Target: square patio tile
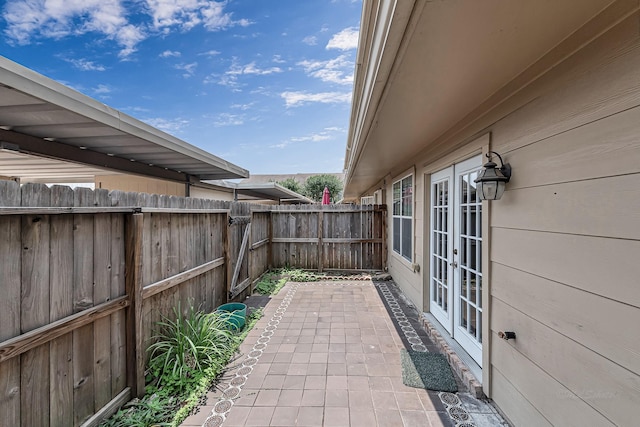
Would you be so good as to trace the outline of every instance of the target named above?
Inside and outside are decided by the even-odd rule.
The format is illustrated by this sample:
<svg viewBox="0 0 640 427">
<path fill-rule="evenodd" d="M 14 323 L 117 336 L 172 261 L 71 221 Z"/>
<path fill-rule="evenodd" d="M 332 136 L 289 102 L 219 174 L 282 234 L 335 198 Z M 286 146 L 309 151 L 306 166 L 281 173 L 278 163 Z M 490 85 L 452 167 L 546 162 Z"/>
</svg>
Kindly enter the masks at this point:
<svg viewBox="0 0 640 427">
<path fill-rule="evenodd" d="M 300 406 L 302 398 L 303 393 L 303 389 L 296 389 L 292 390 L 281 390 L 277 406 Z"/>
<path fill-rule="evenodd" d="M 325 393 L 325 406 L 330 407 L 342 407 L 347 408 L 349 405 L 349 392 L 345 389 L 327 389 Z"/>
<path fill-rule="evenodd" d="M 292 357 L 291 363 L 309 363 L 310 358 L 311 354 L 310 352 L 294 352 L 293 356 Z"/>
<path fill-rule="evenodd" d="M 348 395 L 349 393 L 349 406 L 352 408 L 373 408 L 373 403 L 370 390 L 349 390 Z"/>
<path fill-rule="evenodd" d="M 324 408 L 320 407 L 300 407 L 299 409 L 297 423 L 298 426 L 322 426 L 323 422 L 323 416 Z"/>
<path fill-rule="evenodd" d="M 368 374 L 365 364 L 359 363 L 361 364 L 348 364 L 347 367 L 347 374 L 350 376 L 367 376 Z"/>
<path fill-rule="evenodd" d="M 328 354 L 328 363 L 346 363 L 346 353 L 342 352 L 343 353 L 337 352 L 332 352 Z M 328 348 L 326 351 L 328 352 Z"/>
<path fill-rule="evenodd" d="M 255 401 L 254 406 L 276 406 L 279 400 L 280 390 L 261 390 L 258 394 Z"/>
<path fill-rule="evenodd" d="M 422 427 L 430 425 L 429 419 L 427 414 L 425 411 L 411 410 L 401 410 L 400 413 L 403 421 L 404 427 Z"/>
<path fill-rule="evenodd" d="M 282 389 L 284 390 L 299 389 L 303 389 L 306 377 L 303 375 L 286 375 Z"/>
<path fill-rule="evenodd" d="M 301 403 L 301 406 L 308 406 L 306 407 L 315 406 L 323 406 L 324 404 L 325 390 L 305 389 L 303 392 Z"/>
<path fill-rule="evenodd" d="M 324 411 L 324 421 L 323 425 L 329 427 L 343 427 L 349 425 L 349 409 L 345 407 L 344 408 L 338 407 L 327 407 Z"/>
<path fill-rule="evenodd" d="M 340 389 L 345 390 L 348 388 L 347 375 L 336 375 L 334 376 L 327 376 L 326 382 L 326 386 L 327 390 L 333 390 Z"/>
<path fill-rule="evenodd" d="M 389 377 L 372 377 L 368 380 L 370 380 L 371 390 L 383 391 L 387 391 L 392 390 L 392 385 L 391 381 Z"/>
<path fill-rule="evenodd" d="M 395 394 L 397 405 L 400 410 L 411 410 L 409 411 L 418 410 L 423 410 L 422 404 L 417 392 L 396 392 Z"/>
<path fill-rule="evenodd" d="M 393 392 L 377 391 L 371 391 L 374 407 L 377 410 L 397 410 L 398 406 Z"/>
<path fill-rule="evenodd" d="M 321 352 L 317 353 L 311 353 L 309 363 L 328 363 L 328 353 L 324 352 Z"/>
<path fill-rule="evenodd" d="M 287 363 L 272 363 L 270 367 L 268 374 L 273 375 L 284 375 L 288 373 L 289 367 L 290 365 Z"/>
<path fill-rule="evenodd" d="M 307 375 L 304 388 L 307 389 L 322 390 L 326 390 L 326 385 L 327 377 L 320 375 Z"/>
<path fill-rule="evenodd" d="M 376 416 L 378 425 L 388 427 L 403 427 L 403 421 L 399 411 L 397 410 L 376 410 Z"/>
<path fill-rule="evenodd" d="M 344 363 L 329 363 L 327 366 L 327 375 L 330 376 L 346 376 L 347 374 L 347 365 Z"/>
<path fill-rule="evenodd" d="M 248 407 L 237 407 L 234 405 L 231 410 L 227 415 L 224 425 L 227 426 L 245 426 L 250 412 L 252 408 Z"/>
<path fill-rule="evenodd" d="M 292 359 L 293 355 L 293 353 L 276 353 L 274 357 L 273 362 L 280 363 L 290 363 Z"/>
<path fill-rule="evenodd" d="M 269 425 L 272 426 L 294 426 L 297 418 L 299 407 L 279 407 L 281 406 L 275 408 L 274 412 Z"/>
<path fill-rule="evenodd" d="M 275 408 L 273 407 L 252 407 L 246 419 L 245 426 L 260 426 L 269 425 L 272 416 Z M 230 415 L 233 411 L 233 407 L 231 412 L 230 410 Z"/>
<path fill-rule="evenodd" d="M 370 390 L 369 378 L 366 376 L 349 376 L 347 380 L 348 382 L 348 390 Z"/>
<path fill-rule="evenodd" d="M 286 375 L 267 375 L 264 380 L 261 386 L 262 389 L 282 389 Z M 252 377 L 250 375 L 249 379 Z"/>
<path fill-rule="evenodd" d="M 376 421 L 375 413 L 370 409 L 355 408 L 351 407 L 350 410 L 350 427 L 370 427 L 379 425 Z"/>
<path fill-rule="evenodd" d="M 287 375 L 306 375 L 308 370 L 308 364 L 306 363 L 291 363 L 288 370 Z"/>
</svg>

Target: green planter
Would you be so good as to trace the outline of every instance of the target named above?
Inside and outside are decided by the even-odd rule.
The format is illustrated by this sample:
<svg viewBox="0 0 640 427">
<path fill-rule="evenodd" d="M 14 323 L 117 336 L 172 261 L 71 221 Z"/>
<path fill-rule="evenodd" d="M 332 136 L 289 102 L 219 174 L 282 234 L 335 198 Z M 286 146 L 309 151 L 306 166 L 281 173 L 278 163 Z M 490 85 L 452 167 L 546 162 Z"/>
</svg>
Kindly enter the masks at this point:
<svg viewBox="0 0 640 427">
<path fill-rule="evenodd" d="M 241 330 L 244 326 L 246 322 L 246 312 L 247 306 L 242 303 L 228 303 L 222 305 L 218 307 L 216 311 L 220 313 L 220 317 L 226 321 L 230 329 L 235 330 Z"/>
</svg>

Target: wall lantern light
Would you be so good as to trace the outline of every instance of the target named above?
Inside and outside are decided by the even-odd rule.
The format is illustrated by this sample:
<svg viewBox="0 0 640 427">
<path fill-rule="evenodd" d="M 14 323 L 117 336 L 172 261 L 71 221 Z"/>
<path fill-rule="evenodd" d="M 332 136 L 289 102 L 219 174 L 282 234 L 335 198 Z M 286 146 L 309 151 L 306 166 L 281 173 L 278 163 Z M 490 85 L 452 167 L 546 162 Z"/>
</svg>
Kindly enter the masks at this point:
<svg viewBox="0 0 640 427">
<path fill-rule="evenodd" d="M 475 181 L 477 184 L 477 194 L 480 200 L 499 200 L 504 192 L 505 184 L 510 181 L 511 173 L 511 167 L 508 163 L 504 165 L 502 158 L 497 152 L 489 151 L 486 155 L 489 160 L 488 162 L 484 164 L 484 170 L 481 171 L 478 177 Z M 501 164 L 499 168 L 496 168 L 497 165 L 492 160 L 490 155 L 495 154 L 500 160 Z"/>
</svg>

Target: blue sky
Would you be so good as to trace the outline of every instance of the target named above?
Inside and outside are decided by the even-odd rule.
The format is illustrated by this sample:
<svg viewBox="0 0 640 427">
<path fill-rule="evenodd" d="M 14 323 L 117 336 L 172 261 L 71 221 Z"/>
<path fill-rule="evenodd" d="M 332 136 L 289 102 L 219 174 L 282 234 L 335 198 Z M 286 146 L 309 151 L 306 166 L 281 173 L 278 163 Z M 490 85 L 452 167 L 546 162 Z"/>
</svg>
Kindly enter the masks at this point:
<svg viewBox="0 0 640 427">
<path fill-rule="evenodd" d="M 343 166 L 361 7 L 360 0 L 237 0 L 219 1 L 197 0 L 4 0 L 2 6 L 0 54 L 242 167 L 253 173 L 341 172 Z"/>
</svg>

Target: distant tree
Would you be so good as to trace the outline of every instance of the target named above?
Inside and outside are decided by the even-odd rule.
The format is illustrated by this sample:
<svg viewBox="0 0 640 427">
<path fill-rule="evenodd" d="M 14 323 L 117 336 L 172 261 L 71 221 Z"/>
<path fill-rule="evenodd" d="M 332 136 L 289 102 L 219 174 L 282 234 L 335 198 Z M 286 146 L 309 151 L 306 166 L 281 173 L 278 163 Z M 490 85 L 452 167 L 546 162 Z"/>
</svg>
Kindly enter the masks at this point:
<svg viewBox="0 0 640 427">
<path fill-rule="evenodd" d="M 276 183 L 290 190 L 301 194 L 303 190 L 303 185 L 293 178 L 288 178 L 282 181 L 276 181 Z"/>
<path fill-rule="evenodd" d="M 332 203 L 335 202 L 341 198 L 341 193 L 343 189 L 343 184 L 336 176 L 328 174 L 322 174 L 309 177 L 305 182 L 303 188 L 303 194 L 308 197 L 319 203 L 322 199 L 324 188 L 327 187 L 330 193 Z"/>
</svg>

